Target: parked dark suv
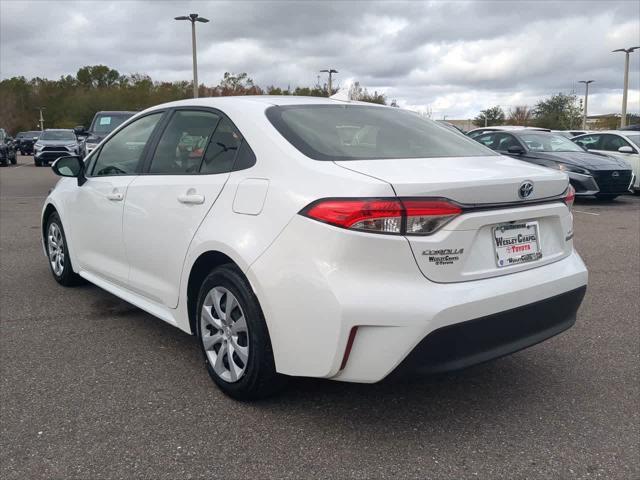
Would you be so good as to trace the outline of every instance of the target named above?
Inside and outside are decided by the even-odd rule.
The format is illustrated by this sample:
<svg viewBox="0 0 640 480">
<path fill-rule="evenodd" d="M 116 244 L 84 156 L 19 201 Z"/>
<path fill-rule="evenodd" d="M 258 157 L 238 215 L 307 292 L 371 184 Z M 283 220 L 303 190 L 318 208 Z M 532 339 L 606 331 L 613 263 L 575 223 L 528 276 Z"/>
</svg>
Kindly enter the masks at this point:
<svg viewBox="0 0 640 480">
<path fill-rule="evenodd" d="M 15 165 L 17 163 L 16 148 L 13 140 L 7 133 L 3 128 L 0 128 L 0 166 L 6 166 L 10 163 Z"/>
<path fill-rule="evenodd" d="M 60 157 L 70 155 L 80 155 L 80 147 L 76 136 L 73 130 L 67 129 L 47 129 L 42 132 L 34 146 L 34 162 L 36 166 L 46 166 L 47 164 L 52 163 Z"/>
<path fill-rule="evenodd" d="M 117 127 L 138 112 L 128 111 L 98 111 L 95 115 L 88 130 L 82 126 L 78 126 L 74 130 L 78 136 L 85 137 L 81 144 L 81 155 L 84 157 L 93 151 L 99 143 Z"/>
<path fill-rule="evenodd" d="M 33 155 L 33 147 L 41 132 L 39 131 L 27 131 L 25 132 L 18 132 L 15 138 L 16 144 L 17 149 L 19 150 L 21 155 Z"/>
</svg>

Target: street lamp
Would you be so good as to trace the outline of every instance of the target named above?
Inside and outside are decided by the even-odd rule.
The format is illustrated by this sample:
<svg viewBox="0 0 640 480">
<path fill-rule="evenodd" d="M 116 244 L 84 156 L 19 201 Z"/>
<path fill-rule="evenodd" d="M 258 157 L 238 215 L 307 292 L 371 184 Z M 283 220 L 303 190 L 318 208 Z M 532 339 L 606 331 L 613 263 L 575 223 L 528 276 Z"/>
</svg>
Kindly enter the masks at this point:
<svg viewBox="0 0 640 480">
<path fill-rule="evenodd" d="M 332 74 L 336 73 L 340 73 L 337 70 L 333 69 L 324 69 L 319 71 L 322 73 L 328 73 L 328 88 L 329 94 L 328 93 L 329 98 L 333 93 L 332 92 Z"/>
<path fill-rule="evenodd" d="M 626 125 L 627 95 L 628 91 L 628 85 L 629 63 L 629 54 L 635 50 L 640 48 L 639 46 L 635 46 L 627 49 L 616 49 L 611 52 L 625 52 L 625 67 L 624 78 L 623 99 L 622 106 L 621 123 L 621 127 L 627 126 Z"/>
<path fill-rule="evenodd" d="M 584 103 L 583 118 L 582 129 L 586 131 L 587 120 L 588 98 L 589 88 L 589 84 L 594 82 L 594 80 L 588 80 L 584 81 L 579 81 L 579 83 L 584 83 L 585 85 L 585 98 Z"/>
<path fill-rule="evenodd" d="M 44 129 L 43 127 L 44 125 L 43 110 L 46 110 L 46 107 L 37 107 L 34 109 L 39 110 L 39 122 L 40 130 L 43 131 Z"/>
<path fill-rule="evenodd" d="M 191 22 L 192 30 L 192 43 L 193 65 L 193 97 L 198 99 L 198 87 L 197 66 L 196 43 L 195 22 L 207 23 L 210 21 L 204 17 L 200 17 L 197 13 L 193 13 L 186 16 L 181 16 L 175 17 L 175 20 L 187 20 Z"/>
</svg>

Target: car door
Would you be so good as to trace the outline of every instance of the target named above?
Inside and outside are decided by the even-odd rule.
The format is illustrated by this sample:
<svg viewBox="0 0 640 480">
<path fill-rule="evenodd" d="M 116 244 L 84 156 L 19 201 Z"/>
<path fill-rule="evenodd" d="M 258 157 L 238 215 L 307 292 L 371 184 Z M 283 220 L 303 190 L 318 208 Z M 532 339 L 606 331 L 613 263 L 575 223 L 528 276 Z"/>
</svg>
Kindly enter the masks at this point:
<svg viewBox="0 0 640 480">
<path fill-rule="evenodd" d="M 94 156 L 89 159 L 86 182 L 74 190 L 74 194 L 69 198 L 66 209 L 69 228 L 80 269 L 90 272 L 116 284 L 126 285 L 129 271 L 122 234 L 122 215 L 128 187 L 135 178 L 141 166 L 148 143 L 164 112 L 156 112 L 138 119 L 121 130 L 108 140 Z"/>
<path fill-rule="evenodd" d="M 133 180 L 129 187 L 125 205 L 123 222 L 125 246 L 130 263 L 129 285 L 131 289 L 156 302 L 175 308 L 178 303 L 180 277 L 184 260 L 190 244 L 199 226 L 221 192 L 227 180 L 242 141 L 240 133 L 229 119 L 220 112 L 209 109 L 176 109 L 171 115 L 145 167 L 145 173 Z"/>
</svg>

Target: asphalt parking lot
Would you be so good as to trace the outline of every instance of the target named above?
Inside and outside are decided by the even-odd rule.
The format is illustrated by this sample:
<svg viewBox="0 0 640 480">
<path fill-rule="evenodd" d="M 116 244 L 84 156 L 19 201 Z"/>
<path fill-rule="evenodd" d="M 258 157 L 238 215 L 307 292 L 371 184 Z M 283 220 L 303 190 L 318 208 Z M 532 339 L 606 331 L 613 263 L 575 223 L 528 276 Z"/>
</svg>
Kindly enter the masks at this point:
<svg viewBox="0 0 640 480">
<path fill-rule="evenodd" d="M 590 285 L 575 327 L 559 337 L 509 357 L 460 372 L 407 382 L 389 381 L 374 385 L 355 385 L 308 379 L 296 379 L 281 396 L 255 404 L 240 404 L 222 395 L 208 378 L 195 339 L 91 285 L 70 289 L 61 288 L 52 278 L 40 246 L 40 212 L 43 200 L 57 179 L 49 168 L 34 168 L 31 157 L 19 157 L 19 165 L 0 169 L 0 339 L 1 397 L 0 477 L 4 479 L 211 478 L 467 478 L 506 479 L 586 478 L 640 479 L 640 196 L 626 196 L 608 204 L 586 199 L 575 204 L 575 244 L 590 269 Z"/>
</svg>

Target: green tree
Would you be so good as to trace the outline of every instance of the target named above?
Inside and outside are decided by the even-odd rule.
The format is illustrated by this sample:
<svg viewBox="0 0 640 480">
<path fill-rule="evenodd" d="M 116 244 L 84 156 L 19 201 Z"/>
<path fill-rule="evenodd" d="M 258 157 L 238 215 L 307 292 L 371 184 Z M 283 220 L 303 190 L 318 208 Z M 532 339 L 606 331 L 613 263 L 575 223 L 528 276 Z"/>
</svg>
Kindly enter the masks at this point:
<svg viewBox="0 0 640 480">
<path fill-rule="evenodd" d="M 500 106 L 497 106 L 487 109 L 481 111 L 479 115 L 474 118 L 473 122 L 477 127 L 503 125 L 505 121 L 505 114 L 503 110 Z"/>
<path fill-rule="evenodd" d="M 545 100 L 539 101 L 536 105 L 533 112 L 536 126 L 557 130 L 563 130 L 575 128 L 581 125 L 582 109 L 582 104 L 578 101 L 576 96 L 560 93 L 558 93 Z"/>
</svg>

